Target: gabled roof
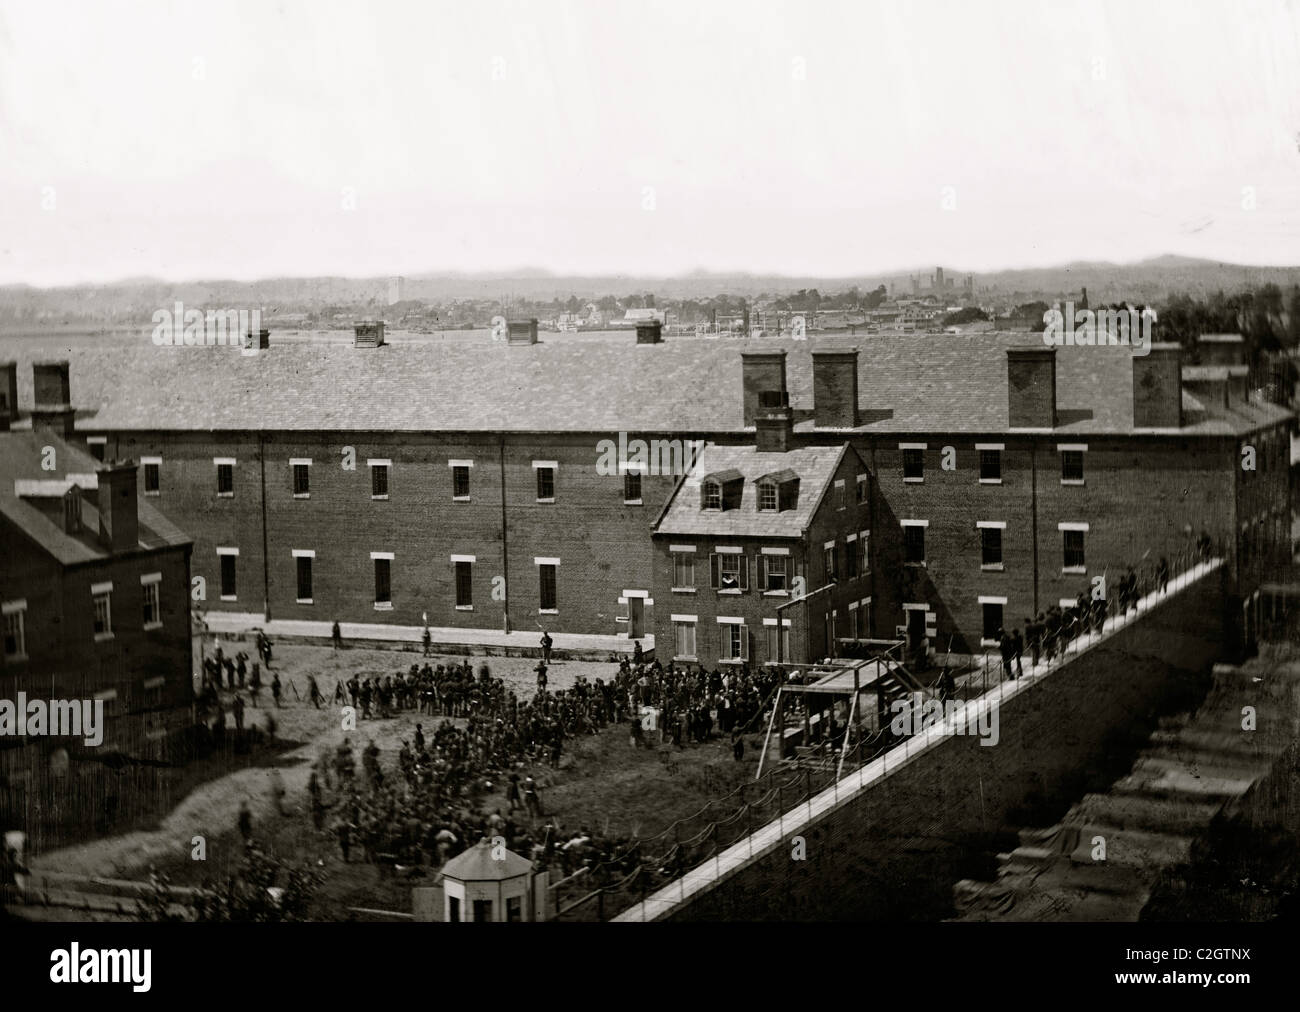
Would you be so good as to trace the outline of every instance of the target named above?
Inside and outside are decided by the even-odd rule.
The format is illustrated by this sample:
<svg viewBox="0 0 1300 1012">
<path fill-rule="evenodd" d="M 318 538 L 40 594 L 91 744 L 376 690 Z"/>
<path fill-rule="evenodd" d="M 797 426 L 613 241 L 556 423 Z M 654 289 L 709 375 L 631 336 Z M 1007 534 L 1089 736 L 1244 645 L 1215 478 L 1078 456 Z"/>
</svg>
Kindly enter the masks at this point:
<svg viewBox="0 0 1300 1012">
<path fill-rule="evenodd" d="M 82 532 L 71 535 L 32 500 L 62 495 L 75 484 L 82 488 L 86 473 L 93 473 L 99 462 L 46 429 L 0 432 L 0 516 L 65 566 L 107 558 L 109 554 L 98 539 L 99 515 L 93 504 L 83 499 L 81 510 Z M 139 539 L 142 548 L 188 545 L 192 540 L 144 499 L 138 499 Z M 54 448 L 55 471 L 44 471 L 41 466 L 47 445 Z"/>
<path fill-rule="evenodd" d="M 743 473 L 736 468 L 733 467 L 720 470 L 712 471 L 701 476 L 701 482 L 710 481 L 726 484 L 735 481 L 744 479 Z"/>
<path fill-rule="evenodd" d="M 447 861 L 442 870 L 442 876 L 464 882 L 500 881 L 526 875 L 532 868 L 532 862 L 508 850 L 504 850 L 501 859 L 493 857 L 491 843 L 485 836 L 479 843 Z"/>
<path fill-rule="evenodd" d="M 847 444 L 798 448 L 784 452 L 760 452 L 752 446 L 731 446 L 709 443 L 704 447 L 691 470 L 684 475 L 656 527 L 655 533 L 662 535 L 699 535 L 801 538 L 810 524 L 818 506 L 825 495 L 845 453 L 853 452 Z M 726 471 L 736 471 L 745 481 L 739 506 L 724 511 L 700 509 L 700 487 L 705 478 Z M 778 512 L 758 511 L 756 481 L 774 474 L 787 474 L 800 480 L 800 494 L 795 508 Z"/>
</svg>

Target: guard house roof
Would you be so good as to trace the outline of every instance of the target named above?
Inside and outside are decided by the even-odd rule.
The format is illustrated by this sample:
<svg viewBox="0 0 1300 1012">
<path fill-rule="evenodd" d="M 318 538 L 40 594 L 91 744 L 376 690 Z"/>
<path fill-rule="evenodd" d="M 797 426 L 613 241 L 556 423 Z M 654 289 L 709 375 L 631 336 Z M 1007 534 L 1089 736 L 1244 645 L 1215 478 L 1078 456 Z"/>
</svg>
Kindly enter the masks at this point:
<svg viewBox="0 0 1300 1012">
<path fill-rule="evenodd" d="M 475 882 L 498 881 L 516 878 L 527 874 L 532 868 L 532 863 L 519 855 L 505 849 L 501 859 L 493 857 L 491 842 L 485 837 L 477 844 L 449 860 L 442 869 L 443 876 L 462 882 Z"/>
</svg>

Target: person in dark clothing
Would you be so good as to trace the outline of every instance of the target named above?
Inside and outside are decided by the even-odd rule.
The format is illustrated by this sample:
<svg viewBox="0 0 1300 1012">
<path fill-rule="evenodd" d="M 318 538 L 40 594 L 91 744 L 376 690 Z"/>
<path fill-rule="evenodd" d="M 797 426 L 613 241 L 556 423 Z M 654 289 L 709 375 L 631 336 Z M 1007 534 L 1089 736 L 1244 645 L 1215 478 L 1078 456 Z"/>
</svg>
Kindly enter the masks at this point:
<svg viewBox="0 0 1300 1012">
<path fill-rule="evenodd" d="M 252 818 L 247 801 L 242 801 L 238 816 L 238 828 L 246 846 L 252 843 Z"/>
<path fill-rule="evenodd" d="M 732 749 L 734 759 L 739 762 L 743 760 L 745 747 L 743 736 L 738 729 L 732 733 Z"/>
<path fill-rule="evenodd" d="M 1013 631 L 1012 637 L 1013 653 L 1013 658 L 1018 676 L 1023 676 L 1023 668 L 1022 657 L 1024 649 L 1024 640 L 1021 632 L 1018 628 Z"/>
<path fill-rule="evenodd" d="M 277 672 L 273 678 L 271 685 L 271 691 L 276 708 L 280 708 L 281 704 L 281 697 L 282 685 Z"/>
<path fill-rule="evenodd" d="M 1162 594 L 1166 592 L 1169 579 L 1169 564 L 1167 558 L 1162 556 L 1158 562 L 1157 571 L 1157 581 L 1158 589 Z"/>
<path fill-rule="evenodd" d="M 341 628 L 339 623 L 336 619 L 332 626 L 332 638 L 333 650 L 338 651 L 342 646 Z"/>
<path fill-rule="evenodd" d="M 314 675 L 308 675 L 309 691 L 309 696 L 315 708 L 319 709 L 321 704 L 324 700 L 324 696 L 321 693 Z"/>
<path fill-rule="evenodd" d="M 544 630 L 540 642 L 542 653 L 542 665 L 546 666 L 550 664 L 550 658 L 553 641 L 546 630 Z"/>
<path fill-rule="evenodd" d="M 1003 629 L 999 628 L 997 636 L 999 643 L 999 648 L 1002 659 L 1004 676 L 1008 678 L 1014 678 L 1015 674 L 1012 668 L 1012 662 L 1014 647 L 1012 639 Z"/>
</svg>

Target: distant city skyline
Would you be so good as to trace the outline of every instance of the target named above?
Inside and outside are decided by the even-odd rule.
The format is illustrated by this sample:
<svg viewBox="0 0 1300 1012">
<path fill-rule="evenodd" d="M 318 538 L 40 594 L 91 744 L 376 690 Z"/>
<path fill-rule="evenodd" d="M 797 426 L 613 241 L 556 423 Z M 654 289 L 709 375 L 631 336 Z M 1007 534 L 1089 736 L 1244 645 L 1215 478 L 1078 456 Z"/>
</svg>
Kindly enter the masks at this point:
<svg viewBox="0 0 1300 1012">
<path fill-rule="evenodd" d="M 1300 262 L 1300 6 L 1260 2 L 873 3 L 867 6 L 754 3 L 282 3 L 187 7 L 151 0 L 124 9 L 46 0 L 44 4 L 0 3 L 0 284 L 71 285 L 151 276 L 170 281 L 323 276 L 414 278 L 435 273 L 681 276 L 696 271 L 835 278 L 911 274 L 945 264 L 957 276 L 1087 261 L 1131 262 L 1168 253 L 1265 267 Z"/>
</svg>

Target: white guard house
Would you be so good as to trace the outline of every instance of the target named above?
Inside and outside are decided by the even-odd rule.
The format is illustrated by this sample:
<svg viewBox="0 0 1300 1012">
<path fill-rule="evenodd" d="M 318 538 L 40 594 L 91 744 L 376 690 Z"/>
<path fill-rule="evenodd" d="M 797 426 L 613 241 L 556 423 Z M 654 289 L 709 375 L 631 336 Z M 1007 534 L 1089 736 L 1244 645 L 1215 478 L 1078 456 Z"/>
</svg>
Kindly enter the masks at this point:
<svg viewBox="0 0 1300 1012">
<path fill-rule="evenodd" d="M 447 922 L 520 922 L 535 920 L 530 892 L 534 878 L 530 861 L 510 851 L 501 842 L 494 848 L 492 841 L 485 837 L 477 844 L 447 862 L 442 871 L 442 888 L 444 899 L 443 920 Z"/>
</svg>

